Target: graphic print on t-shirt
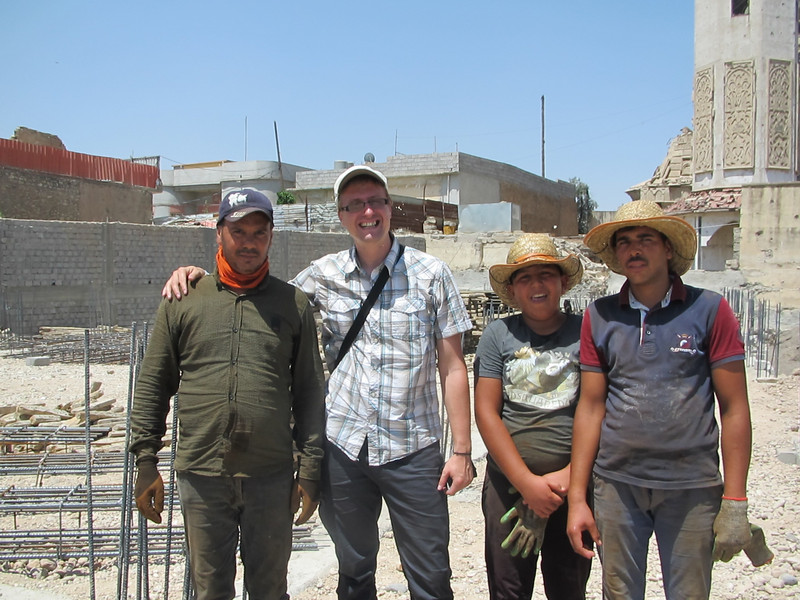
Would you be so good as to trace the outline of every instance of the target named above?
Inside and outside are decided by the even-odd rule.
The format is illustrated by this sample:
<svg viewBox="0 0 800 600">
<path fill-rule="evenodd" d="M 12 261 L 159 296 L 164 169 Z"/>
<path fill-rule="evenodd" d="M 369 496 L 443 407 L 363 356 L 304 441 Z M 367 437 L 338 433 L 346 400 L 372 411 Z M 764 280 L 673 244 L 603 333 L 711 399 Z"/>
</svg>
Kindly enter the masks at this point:
<svg viewBox="0 0 800 600">
<path fill-rule="evenodd" d="M 568 406 L 575 399 L 575 391 L 579 383 L 579 372 L 577 366 L 566 352 L 546 351 L 540 352 L 525 346 L 515 352 L 515 358 L 506 363 L 504 382 L 506 394 L 511 402 L 531 405 L 543 410 L 552 411 Z"/>
</svg>

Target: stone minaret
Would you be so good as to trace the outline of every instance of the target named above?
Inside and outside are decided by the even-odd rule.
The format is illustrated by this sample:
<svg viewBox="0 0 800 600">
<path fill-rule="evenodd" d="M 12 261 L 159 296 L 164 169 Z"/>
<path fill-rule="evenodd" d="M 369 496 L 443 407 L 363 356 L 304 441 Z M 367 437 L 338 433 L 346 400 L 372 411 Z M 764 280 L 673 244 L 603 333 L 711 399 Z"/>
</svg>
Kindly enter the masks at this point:
<svg viewBox="0 0 800 600">
<path fill-rule="evenodd" d="M 695 41 L 693 191 L 753 184 L 771 184 L 798 181 L 798 85 L 797 78 L 798 56 L 798 0 L 695 0 Z"/>
</svg>

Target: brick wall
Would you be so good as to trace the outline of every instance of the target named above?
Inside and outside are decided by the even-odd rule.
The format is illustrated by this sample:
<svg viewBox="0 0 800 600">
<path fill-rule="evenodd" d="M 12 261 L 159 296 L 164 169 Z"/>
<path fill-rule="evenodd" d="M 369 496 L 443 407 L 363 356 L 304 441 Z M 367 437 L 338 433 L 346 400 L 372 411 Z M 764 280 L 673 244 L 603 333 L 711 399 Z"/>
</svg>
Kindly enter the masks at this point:
<svg viewBox="0 0 800 600">
<path fill-rule="evenodd" d="M 132 223 L 152 223 L 152 194 L 149 190 L 115 182 L 98 181 L 0 165 L 0 213 L 3 217 L 17 219 L 76 221 L 116 221 Z"/>
</svg>

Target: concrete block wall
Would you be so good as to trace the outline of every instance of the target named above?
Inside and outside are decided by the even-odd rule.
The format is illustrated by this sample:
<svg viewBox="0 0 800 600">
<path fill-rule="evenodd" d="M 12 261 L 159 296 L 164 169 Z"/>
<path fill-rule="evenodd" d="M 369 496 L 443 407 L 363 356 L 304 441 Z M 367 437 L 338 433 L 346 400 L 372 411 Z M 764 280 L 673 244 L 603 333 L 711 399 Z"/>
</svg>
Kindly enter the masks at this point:
<svg viewBox="0 0 800 600">
<path fill-rule="evenodd" d="M 160 289 L 174 267 L 183 264 L 211 264 L 216 247 L 214 230 L 202 228 L 187 229 L 116 223 L 97 223 L 0 219 L 0 327 L 25 335 L 36 334 L 41 326 L 94 327 L 100 325 L 129 325 L 134 320 L 151 320 L 160 300 Z"/>
<path fill-rule="evenodd" d="M 101 325 L 129 326 L 133 321 L 152 321 L 159 303 L 162 285 L 177 266 L 194 264 L 212 270 L 217 247 L 215 229 L 200 227 L 176 227 L 114 223 L 94 223 L 0 219 L 0 327 L 21 335 L 35 335 L 41 326 L 95 327 Z M 319 256 L 349 248 L 350 240 L 346 233 L 311 233 L 292 231 L 276 231 L 270 253 L 270 273 L 287 281 Z M 421 237 L 402 237 L 401 242 L 425 250 L 425 240 Z"/>
</svg>

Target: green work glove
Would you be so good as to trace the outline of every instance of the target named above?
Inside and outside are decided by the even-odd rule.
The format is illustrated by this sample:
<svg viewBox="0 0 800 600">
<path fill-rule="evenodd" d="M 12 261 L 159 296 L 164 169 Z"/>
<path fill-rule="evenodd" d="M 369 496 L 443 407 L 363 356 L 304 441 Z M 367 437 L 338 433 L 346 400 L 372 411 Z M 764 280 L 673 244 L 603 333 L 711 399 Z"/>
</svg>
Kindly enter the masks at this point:
<svg viewBox="0 0 800 600">
<path fill-rule="evenodd" d="M 149 520 L 155 523 L 161 523 L 161 514 L 164 504 L 164 483 L 156 467 L 157 461 L 155 457 L 146 457 L 137 462 L 138 471 L 134 491 L 136 505 L 140 513 Z"/>
<path fill-rule="evenodd" d="M 750 542 L 743 549 L 749 559 L 754 567 L 759 567 L 769 563 L 773 560 L 774 555 L 766 545 L 765 535 L 761 527 L 750 523 L 750 528 L 752 535 Z"/>
<path fill-rule="evenodd" d="M 308 521 L 319 505 L 319 482 L 302 478 L 298 478 L 292 491 L 291 504 L 291 511 L 292 515 L 296 514 L 302 505 L 302 511 L 295 521 L 295 525 L 300 525 Z"/>
<path fill-rule="evenodd" d="M 712 557 L 714 561 L 720 560 L 724 562 L 729 561 L 749 544 L 752 536 L 747 514 L 748 505 L 747 500 L 733 500 L 722 498 L 720 509 L 713 525 L 714 544 Z"/>
<path fill-rule="evenodd" d="M 517 517 L 517 521 L 511 532 L 501 544 L 502 548 L 510 551 L 512 557 L 520 554 L 522 558 L 527 558 L 531 552 L 538 554 L 541 549 L 548 519 L 539 517 L 524 504 L 521 497 L 510 510 L 501 517 L 500 522 L 504 524 Z"/>
</svg>

